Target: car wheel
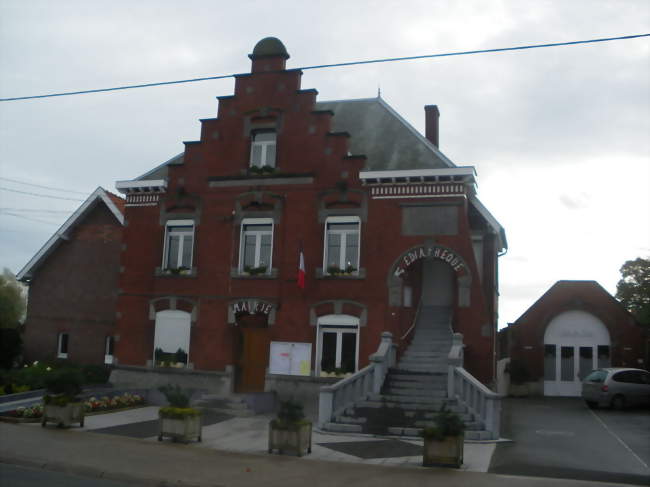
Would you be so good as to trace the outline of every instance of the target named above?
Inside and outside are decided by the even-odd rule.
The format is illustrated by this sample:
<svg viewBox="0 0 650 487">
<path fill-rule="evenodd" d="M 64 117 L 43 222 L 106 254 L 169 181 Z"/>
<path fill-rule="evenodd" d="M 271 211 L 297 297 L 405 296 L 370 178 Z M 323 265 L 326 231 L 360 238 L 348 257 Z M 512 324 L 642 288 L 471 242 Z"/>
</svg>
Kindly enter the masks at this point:
<svg viewBox="0 0 650 487">
<path fill-rule="evenodd" d="M 612 408 L 617 410 L 621 410 L 625 408 L 625 400 L 624 396 L 620 395 L 616 395 L 612 400 L 611 405 Z"/>
<path fill-rule="evenodd" d="M 598 403 L 594 401 L 585 401 L 587 406 L 591 409 L 595 409 L 598 407 Z"/>
</svg>

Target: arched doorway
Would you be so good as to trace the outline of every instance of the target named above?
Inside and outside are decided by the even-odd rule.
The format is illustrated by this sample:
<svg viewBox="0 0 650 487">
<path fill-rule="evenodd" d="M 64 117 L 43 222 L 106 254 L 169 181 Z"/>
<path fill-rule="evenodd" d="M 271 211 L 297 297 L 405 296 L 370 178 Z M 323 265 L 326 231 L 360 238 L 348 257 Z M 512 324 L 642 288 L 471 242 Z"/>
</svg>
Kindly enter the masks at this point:
<svg viewBox="0 0 650 487">
<path fill-rule="evenodd" d="M 422 260 L 422 293 L 421 298 L 423 306 L 449 307 L 453 306 L 455 299 L 455 273 L 453 269 L 450 265 L 443 261 L 431 259 Z"/>
<path fill-rule="evenodd" d="M 545 331 L 544 340 L 544 395 L 551 396 L 581 396 L 581 380 L 593 369 L 610 366 L 610 336 L 605 324 L 595 316 L 582 310 L 572 310 L 561 313 L 551 320 Z"/>
</svg>

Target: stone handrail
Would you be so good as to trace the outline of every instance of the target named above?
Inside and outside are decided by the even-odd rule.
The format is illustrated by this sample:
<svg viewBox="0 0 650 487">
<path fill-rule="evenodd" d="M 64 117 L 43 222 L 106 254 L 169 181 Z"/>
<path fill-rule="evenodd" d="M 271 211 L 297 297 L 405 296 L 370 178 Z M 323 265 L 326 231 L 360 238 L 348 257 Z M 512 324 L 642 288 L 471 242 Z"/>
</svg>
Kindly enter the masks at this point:
<svg viewBox="0 0 650 487">
<path fill-rule="evenodd" d="M 456 366 L 450 364 L 448 368 L 448 397 L 457 399 L 459 403 L 465 406 L 477 419 L 483 423 L 484 429 L 490 433 L 490 439 L 495 440 L 500 438 L 500 431 L 501 400 L 502 396 L 492 391 L 474 377 L 461 366 Z"/>
<path fill-rule="evenodd" d="M 410 334 L 415 327 L 417 323 L 419 316 L 422 304 L 422 299 L 420 299 L 419 303 L 418 301 L 418 306 L 411 326 L 410 327 L 406 332 L 400 339 L 402 341 Z"/>
<path fill-rule="evenodd" d="M 344 379 L 330 386 L 324 386 L 320 388 L 319 403 L 318 426 L 322 427 L 349 406 L 373 393 L 379 393 L 389 368 L 395 365 L 396 357 L 396 347 L 392 340 L 392 334 L 384 331 L 377 351 L 369 357 L 372 363 L 351 376 Z"/>
</svg>

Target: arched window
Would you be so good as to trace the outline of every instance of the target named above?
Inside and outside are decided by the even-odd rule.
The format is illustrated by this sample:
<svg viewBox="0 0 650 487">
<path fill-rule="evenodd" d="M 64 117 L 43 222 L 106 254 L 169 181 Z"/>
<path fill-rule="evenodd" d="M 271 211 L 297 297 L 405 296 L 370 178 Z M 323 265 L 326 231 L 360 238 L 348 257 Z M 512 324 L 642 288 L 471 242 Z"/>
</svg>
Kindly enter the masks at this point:
<svg viewBox="0 0 650 487">
<path fill-rule="evenodd" d="M 164 310 L 156 313 L 154 343 L 154 359 L 156 365 L 162 365 L 163 362 L 169 365 L 177 363 L 182 363 L 186 365 L 189 363 L 191 322 L 191 314 L 180 310 Z"/>
<path fill-rule="evenodd" d="M 359 318 L 348 315 L 325 315 L 318 318 L 317 352 L 316 363 L 316 373 L 320 375 L 335 373 L 339 375 L 356 372 L 358 368 L 359 326 Z"/>
<path fill-rule="evenodd" d="M 275 167 L 276 163 L 276 151 L 277 135 L 274 130 L 257 130 L 252 133 L 250 161 L 250 166 L 261 168 L 265 166 Z"/>
</svg>

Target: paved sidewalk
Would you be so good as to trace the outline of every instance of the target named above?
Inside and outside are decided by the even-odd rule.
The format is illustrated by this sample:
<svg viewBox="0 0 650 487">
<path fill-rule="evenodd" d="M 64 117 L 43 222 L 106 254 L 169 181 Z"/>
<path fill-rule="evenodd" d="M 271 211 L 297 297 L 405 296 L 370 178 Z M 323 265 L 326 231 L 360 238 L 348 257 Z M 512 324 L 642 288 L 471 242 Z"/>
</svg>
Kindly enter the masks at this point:
<svg viewBox="0 0 650 487">
<path fill-rule="evenodd" d="M 319 487 L 332 486 L 379 487 L 443 485 L 447 487 L 478 486 L 492 487 L 523 486 L 527 487 L 558 486 L 594 486 L 593 482 L 517 477 L 440 468 L 408 467 L 318 460 L 314 455 L 301 458 L 265 454 L 239 453 L 217 450 L 207 445 L 184 445 L 89 432 L 80 433 L 78 428 L 62 429 L 25 424 L 17 425 L 2 423 L 0 427 L 0 462 L 63 471 L 85 476 L 135 482 L 141 485 L 162 485 L 233 487 L 263 486 L 268 487 Z"/>
<path fill-rule="evenodd" d="M 310 460 L 322 460 L 374 464 L 420 467 L 422 459 L 422 439 L 391 439 L 362 435 L 336 434 L 321 432 L 315 429 L 312 436 L 312 453 L 303 458 Z M 268 423 L 274 417 L 270 414 L 247 417 L 232 417 L 225 415 L 214 418 L 204 418 L 203 437 L 202 443 L 190 443 L 187 447 L 192 448 L 215 449 L 223 451 L 258 454 L 267 454 L 268 442 Z M 73 427 L 70 432 L 94 431 L 101 433 L 145 439 L 149 441 L 157 441 L 157 417 L 158 407 L 146 407 L 120 412 L 85 417 L 85 428 Z M 469 443 L 465 444 L 465 462 L 461 469 L 470 471 L 487 472 L 495 447 L 494 443 Z"/>
</svg>

